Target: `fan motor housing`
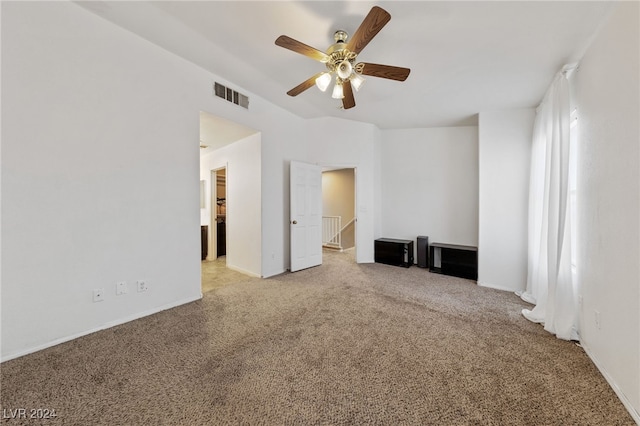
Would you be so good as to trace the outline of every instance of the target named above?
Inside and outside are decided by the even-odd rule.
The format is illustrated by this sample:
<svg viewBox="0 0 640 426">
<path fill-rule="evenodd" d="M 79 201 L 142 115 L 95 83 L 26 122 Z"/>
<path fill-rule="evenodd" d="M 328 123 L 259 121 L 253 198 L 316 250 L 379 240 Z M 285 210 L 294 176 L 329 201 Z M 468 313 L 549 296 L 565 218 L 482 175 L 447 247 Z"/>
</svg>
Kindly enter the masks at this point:
<svg viewBox="0 0 640 426">
<path fill-rule="evenodd" d="M 329 56 L 337 52 L 341 52 L 342 51 L 347 50 L 347 43 L 343 42 L 337 42 L 329 47 L 326 52 Z"/>
<path fill-rule="evenodd" d="M 330 57 L 326 64 L 327 68 L 332 72 L 336 70 L 341 63 L 345 60 L 349 61 L 353 67 L 357 54 L 348 50 L 345 43 L 337 43 L 330 47 L 327 53 Z M 332 48 L 338 44 L 342 45 L 339 50 L 332 50 Z"/>
</svg>

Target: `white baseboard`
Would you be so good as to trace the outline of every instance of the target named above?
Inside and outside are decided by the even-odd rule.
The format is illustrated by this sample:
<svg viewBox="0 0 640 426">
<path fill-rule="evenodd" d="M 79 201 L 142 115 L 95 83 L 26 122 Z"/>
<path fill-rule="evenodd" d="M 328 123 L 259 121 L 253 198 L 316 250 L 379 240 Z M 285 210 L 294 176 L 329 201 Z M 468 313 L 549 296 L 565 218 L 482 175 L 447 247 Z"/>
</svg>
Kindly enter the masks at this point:
<svg viewBox="0 0 640 426">
<path fill-rule="evenodd" d="M 631 402 L 618 386 L 613 379 L 603 367 L 595 356 L 588 347 L 582 342 L 579 343 L 585 352 L 597 368 L 604 377 L 610 386 L 614 391 L 635 422 L 640 426 L 640 414 L 635 408 Z"/>
<path fill-rule="evenodd" d="M 288 267 L 287 269 L 282 269 L 268 273 L 260 277 L 263 278 L 268 278 L 283 274 L 284 273 L 289 271 Z"/>
<path fill-rule="evenodd" d="M 233 266 L 234 265 L 227 264 L 226 266 L 227 268 L 244 274 L 249 276 L 254 277 L 261 278 L 261 275 L 250 271 L 245 270 L 241 268 Z"/>
<path fill-rule="evenodd" d="M 493 285 L 485 282 L 477 281 L 477 283 L 479 286 L 507 292 L 516 293 L 514 292 L 518 291 L 512 288 L 509 288 Z"/>
<path fill-rule="evenodd" d="M 119 325 L 145 317 L 166 310 L 202 299 L 202 293 L 200 293 L 198 297 L 194 297 L 182 300 L 165 305 L 112 321 L 82 332 L 67 336 L 39 345 L 7 355 L 0 360 L 0 363 L 7 361 L 46 349 L 81 337 Z"/>
</svg>

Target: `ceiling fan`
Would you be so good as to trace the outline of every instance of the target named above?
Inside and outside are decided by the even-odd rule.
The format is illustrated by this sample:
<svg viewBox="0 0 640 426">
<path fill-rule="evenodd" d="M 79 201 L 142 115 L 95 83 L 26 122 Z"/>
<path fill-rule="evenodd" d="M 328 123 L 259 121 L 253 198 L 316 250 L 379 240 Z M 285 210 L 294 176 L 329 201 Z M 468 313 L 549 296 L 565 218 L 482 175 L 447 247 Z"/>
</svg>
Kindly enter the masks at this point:
<svg viewBox="0 0 640 426">
<path fill-rule="evenodd" d="M 405 81 L 411 70 L 407 68 L 363 62 L 356 63 L 357 56 L 364 48 L 391 19 L 390 13 L 375 5 L 370 11 L 349 41 L 347 41 L 348 35 L 344 30 L 337 30 L 334 35 L 335 43 L 328 48 L 326 53 L 284 35 L 277 38 L 274 44 L 304 55 L 320 62 L 325 63 L 328 71 L 318 73 L 287 92 L 291 96 L 296 96 L 315 85 L 322 91 L 326 90 L 335 76 L 335 82 L 332 97 L 336 99 L 342 99 L 343 109 L 355 108 L 354 87 L 357 92 L 364 80 L 361 75 L 377 77 L 401 81 Z"/>
</svg>

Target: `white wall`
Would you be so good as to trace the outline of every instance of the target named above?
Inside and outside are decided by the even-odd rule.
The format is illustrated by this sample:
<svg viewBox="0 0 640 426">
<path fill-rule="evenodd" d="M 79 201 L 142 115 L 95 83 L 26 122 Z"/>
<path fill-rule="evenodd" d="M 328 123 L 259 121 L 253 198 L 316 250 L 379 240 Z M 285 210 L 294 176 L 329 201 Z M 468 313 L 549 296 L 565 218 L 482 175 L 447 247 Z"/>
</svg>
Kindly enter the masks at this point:
<svg viewBox="0 0 640 426">
<path fill-rule="evenodd" d="M 272 118 L 268 124 L 272 132 L 263 131 L 262 138 L 262 224 L 262 277 L 269 277 L 285 272 L 290 266 L 290 226 L 289 219 L 290 213 L 289 198 L 289 166 L 291 160 L 305 161 L 307 157 L 307 132 L 305 124 L 297 120 L 286 120 Z M 270 114 L 264 117 L 269 121 Z"/>
<path fill-rule="evenodd" d="M 374 239 L 382 237 L 382 130 L 377 129 L 375 136 L 373 154 L 374 179 L 373 183 L 374 187 L 373 195 L 374 205 Z"/>
<path fill-rule="evenodd" d="M 198 254 L 198 216 L 193 204 L 198 202 L 198 147 L 185 145 L 185 141 L 198 139 L 197 120 L 181 99 L 182 88 L 170 73 L 184 71 L 185 64 L 148 44 L 113 28 L 70 3 L 46 4 L 2 3 L 2 83 L 3 90 L 2 165 L 2 354 L 4 358 L 115 323 L 201 297 Z M 105 301 L 92 303 L 92 289 L 105 288 Z M 115 296 L 117 281 L 129 283 L 129 294 Z M 135 280 L 146 280 L 150 290 L 141 294 L 135 290 Z M 131 64 L 136 64 L 134 71 L 123 71 Z"/>
<path fill-rule="evenodd" d="M 212 82 L 234 85 L 98 17 L 71 2 L 2 2 L 2 260 L 2 356 L 4 360 L 201 297 L 200 283 L 199 186 L 199 112 L 205 111 L 262 131 L 261 193 L 265 194 L 261 208 L 262 239 L 255 245 L 271 256 L 260 261 L 264 277 L 285 270 L 288 259 L 288 158 L 306 158 L 305 121 L 238 87 L 251 97 L 249 111 L 212 95 Z M 115 296 L 115 283 L 123 279 L 131 284 L 128 295 Z M 151 289 L 139 294 L 131 286 L 137 279 L 146 279 Z M 105 302 L 92 303 L 93 288 L 105 288 Z"/>
<path fill-rule="evenodd" d="M 381 187 L 382 237 L 415 240 L 418 235 L 428 236 L 430 244 L 435 242 L 477 246 L 478 240 L 478 127 L 458 127 L 422 129 L 382 130 L 381 161 Z"/>
<path fill-rule="evenodd" d="M 226 167 L 226 265 L 230 268 L 254 276 L 261 276 L 261 200 L 261 134 L 255 134 L 200 157 L 200 179 L 205 180 L 210 194 L 211 176 L 211 170 Z M 211 216 L 210 196 L 207 201 L 207 207 L 204 214 L 208 217 L 207 224 L 209 224 Z"/>
<path fill-rule="evenodd" d="M 580 315 L 581 340 L 585 348 L 640 423 L 640 169 L 639 128 L 640 104 L 639 27 L 639 5 L 635 1 L 618 4 L 607 22 L 587 50 L 573 79 L 578 117 L 578 250 L 577 257 L 578 279 L 583 300 Z M 601 327 L 595 325 L 595 311 L 600 311 Z"/>
<path fill-rule="evenodd" d="M 525 290 L 527 277 L 527 246 L 529 178 L 533 124 L 535 117 L 535 109 L 514 110 L 483 112 L 479 114 L 479 188 L 478 285 L 512 291 Z"/>
</svg>

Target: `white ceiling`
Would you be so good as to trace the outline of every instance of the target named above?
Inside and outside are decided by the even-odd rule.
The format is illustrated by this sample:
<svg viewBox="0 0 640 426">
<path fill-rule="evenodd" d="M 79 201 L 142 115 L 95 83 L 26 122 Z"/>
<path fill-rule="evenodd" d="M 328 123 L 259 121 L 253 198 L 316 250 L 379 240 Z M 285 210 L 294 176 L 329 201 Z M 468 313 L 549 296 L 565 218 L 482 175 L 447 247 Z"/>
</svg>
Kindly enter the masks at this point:
<svg viewBox="0 0 640 426">
<path fill-rule="evenodd" d="M 251 96 L 257 95 L 298 115 L 306 118 L 330 116 L 371 123 L 381 128 L 415 128 L 477 124 L 477 112 L 493 110 L 532 107 L 538 104 L 556 72 L 565 64 L 577 61 L 611 8 L 611 2 L 577 1 L 495 1 L 383 1 L 379 2 L 359 1 L 207 1 L 107 2 L 91 1 L 78 4 L 115 23 L 209 70 L 235 85 L 237 89 Z M 404 83 L 370 76 L 359 92 L 355 93 L 356 107 L 349 110 L 339 109 L 341 103 L 313 87 L 296 97 L 285 95 L 288 90 L 325 68 L 323 64 L 275 45 L 275 40 L 281 33 L 323 51 L 333 43 L 333 33 L 340 28 L 352 35 L 374 4 L 391 13 L 391 20 L 358 56 L 359 61 L 401 66 L 411 68 L 411 74 Z"/>
<path fill-rule="evenodd" d="M 215 115 L 200 111 L 200 155 L 205 155 L 214 151 L 228 144 L 245 138 L 258 132 L 255 130 Z"/>
</svg>

